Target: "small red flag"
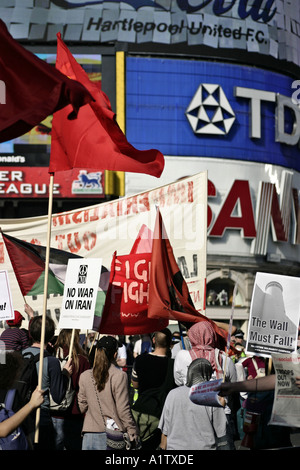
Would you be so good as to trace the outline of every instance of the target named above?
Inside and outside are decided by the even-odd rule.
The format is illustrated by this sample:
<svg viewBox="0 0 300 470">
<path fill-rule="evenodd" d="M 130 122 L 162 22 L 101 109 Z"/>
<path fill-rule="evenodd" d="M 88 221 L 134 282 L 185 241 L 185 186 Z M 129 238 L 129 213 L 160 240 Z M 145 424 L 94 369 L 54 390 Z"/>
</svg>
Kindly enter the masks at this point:
<svg viewBox="0 0 300 470">
<path fill-rule="evenodd" d="M 82 84 L 67 77 L 53 66 L 47 63 L 23 47 L 10 35 L 4 22 L 0 19 L 0 42 L 1 46 L 0 59 L 0 142 L 4 142 L 24 134 L 40 123 L 48 116 L 70 104 L 67 118 L 72 120 L 76 118 L 79 108 L 93 99 L 90 94 Z"/>
<path fill-rule="evenodd" d="M 98 86 L 90 80 L 87 74 L 74 58 L 61 38 L 61 34 L 57 34 L 57 54 L 56 67 L 62 72 L 83 84 L 90 92 L 95 100 L 83 108 L 77 120 L 71 123 L 67 119 L 68 108 L 66 108 L 54 114 L 52 125 L 51 149 L 49 174 L 74 168 L 101 169 L 105 170 L 144 173 L 157 177 L 161 176 L 164 166 L 164 156 L 157 150 L 137 150 L 129 143 L 116 121 L 116 117 L 112 109 L 108 98 Z"/>
</svg>

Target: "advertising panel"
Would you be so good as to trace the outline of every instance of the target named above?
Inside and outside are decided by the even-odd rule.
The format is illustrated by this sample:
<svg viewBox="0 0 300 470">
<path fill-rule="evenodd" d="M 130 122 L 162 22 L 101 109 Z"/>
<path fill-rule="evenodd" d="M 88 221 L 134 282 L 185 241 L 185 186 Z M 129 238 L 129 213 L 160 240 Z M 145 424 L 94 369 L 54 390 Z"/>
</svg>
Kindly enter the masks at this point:
<svg viewBox="0 0 300 470">
<path fill-rule="evenodd" d="M 164 155 L 194 156 L 232 159 L 273 164 L 300 170 L 299 146 L 300 132 L 300 113 L 297 101 L 293 99 L 293 80 L 282 74 L 241 65 L 207 61 L 128 57 L 126 75 L 126 102 L 127 106 L 126 123 L 126 133 L 129 140 L 138 147 L 146 149 L 150 145 L 160 149 Z"/>
<path fill-rule="evenodd" d="M 219 1 L 215 0 L 198 1 L 186 0 L 132 0 L 118 1 L 94 0 L 85 2 L 81 0 L 51 0 L 41 3 L 35 8 L 32 2 L 9 2 L 1 8 L 1 16 L 8 26 L 13 38 L 34 41 L 56 41 L 56 32 L 61 31 L 64 41 L 98 42 L 96 43 L 121 42 L 137 44 L 147 43 L 173 45 L 179 44 L 208 46 L 212 49 L 226 49 L 229 55 L 232 50 L 246 51 L 285 60 L 300 65 L 299 49 L 299 8 L 295 8 L 290 0 L 262 0 L 249 2 L 244 0 Z"/>
<path fill-rule="evenodd" d="M 11 166 L 0 168 L 0 197 L 11 198 L 49 198 L 49 178 L 48 167 L 20 167 Z M 53 198 L 104 198 L 105 194 L 105 185 L 104 172 L 100 171 L 93 172 L 85 169 L 74 169 L 74 170 L 63 172 L 58 172 L 55 176 L 55 181 L 53 191 Z"/>
<path fill-rule="evenodd" d="M 165 168 L 160 178 L 161 184 L 165 184 L 196 173 L 202 171 L 208 171 L 208 230 L 207 251 L 208 255 L 224 255 L 242 257 L 252 257 L 256 255 L 266 255 L 272 263 L 295 262 L 300 260 L 300 216 L 299 205 L 300 183 L 300 173 L 277 165 L 221 159 L 186 157 L 165 157 Z M 143 188 L 153 188 L 158 184 L 154 177 L 144 175 L 126 174 L 126 185 L 129 194 L 139 191 Z"/>
</svg>

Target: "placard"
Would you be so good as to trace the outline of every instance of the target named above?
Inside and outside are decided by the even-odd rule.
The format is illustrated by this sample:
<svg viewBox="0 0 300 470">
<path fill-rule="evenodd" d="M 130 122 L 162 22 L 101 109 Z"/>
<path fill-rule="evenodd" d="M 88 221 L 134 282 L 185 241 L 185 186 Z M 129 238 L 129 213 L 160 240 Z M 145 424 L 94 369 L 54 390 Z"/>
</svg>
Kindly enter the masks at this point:
<svg viewBox="0 0 300 470">
<path fill-rule="evenodd" d="M 300 427 L 300 390 L 295 383 L 295 378 L 300 376 L 300 355 L 295 353 L 288 355 L 273 354 L 272 359 L 276 374 L 276 378 L 275 393 L 271 418 L 269 424 L 276 425 L 296 427 Z"/>
<path fill-rule="evenodd" d="M 95 258 L 91 259 L 69 259 L 68 264 L 60 317 L 59 324 L 59 329 L 92 329 L 94 320 L 94 314 L 97 298 L 101 272 L 102 259 Z"/>
<path fill-rule="evenodd" d="M 4 321 L 14 319 L 14 311 L 12 302 L 12 298 L 10 288 L 8 276 L 8 272 L 6 270 L 2 270 L 0 273 L 0 320 Z"/>
<path fill-rule="evenodd" d="M 269 357 L 274 353 L 281 353 L 288 354 L 296 351 L 297 345 L 298 330 L 300 311 L 300 279 L 296 277 L 285 276 L 266 273 L 257 273 L 256 275 L 250 310 L 249 325 L 246 346 L 246 353 L 265 357 Z"/>
</svg>

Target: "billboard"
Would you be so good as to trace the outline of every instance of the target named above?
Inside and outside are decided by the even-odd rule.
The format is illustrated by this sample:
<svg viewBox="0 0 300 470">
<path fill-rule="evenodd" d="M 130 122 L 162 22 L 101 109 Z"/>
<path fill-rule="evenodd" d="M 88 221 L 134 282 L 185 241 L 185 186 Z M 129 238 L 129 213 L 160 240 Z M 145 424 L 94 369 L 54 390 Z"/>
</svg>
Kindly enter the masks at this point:
<svg viewBox="0 0 300 470">
<path fill-rule="evenodd" d="M 146 148 L 150 145 L 160 149 L 164 155 L 177 156 L 193 156 L 232 159 L 273 164 L 300 170 L 299 148 L 300 132 L 300 112 L 298 104 L 291 98 L 296 91 L 292 88 L 293 80 L 289 77 L 279 73 L 246 66 L 213 61 L 126 57 L 126 134 L 128 139 L 139 148 Z"/>
<path fill-rule="evenodd" d="M 207 255 L 222 255 L 244 259 L 255 260 L 257 256 L 263 256 L 271 262 L 275 269 L 282 269 L 287 264 L 290 274 L 300 260 L 300 211 L 299 207 L 300 183 L 300 172 L 289 169 L 276 165 L 260 163 L 239 161 L 230 159 L 220 159 L 178 156 L 174 157 L 166 156 L 165 161 L 165 167 L 160 179 L 162 185 L 202 171 L 207 171 L 208 175 Z M 127 195 L 132 194 L 144 188 L 151 189 L 157 185 L 155 178 L 148 175 L 126 174 Z"/>
<path fill-rule="evenodd" d="M 244 0 L 231 0 L 227 2 L 214 0 L 197 1 L 187 0 L 124 0 L 91 0 L 87 1 L 77 0 L 50 0 L 35 7 L 33 2 L 8 2 L 1 10 L 1 16 L 8 26 L 11 34 L 17 39 L 48 42 L 56 40 L 56 33 L 60 30 L 64 41 L 93 42 L 101 43 L 116 42 L 123 42 L 140 45 L 146 43 L 173 45 L 182 44 L 189 46 L 206 46 L 216 51 L 222 49 L 230 55 L 231 51 L 243 51 L 286 61 L 299 65 L 300 61 L 299 35 L 300 15 L 299 8 L 295 8 L 290 0 L 262 0 L 249 2 Z"/>
</svg>

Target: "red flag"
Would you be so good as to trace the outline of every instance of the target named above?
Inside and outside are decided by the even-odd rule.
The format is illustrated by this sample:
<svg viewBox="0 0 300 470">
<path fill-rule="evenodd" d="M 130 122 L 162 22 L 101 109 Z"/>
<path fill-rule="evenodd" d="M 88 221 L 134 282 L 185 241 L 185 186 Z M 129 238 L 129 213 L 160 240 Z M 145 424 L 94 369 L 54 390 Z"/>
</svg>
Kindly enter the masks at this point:
<svg viewBox="0 0 300 470">
<path fill-rule="evenodd" d="M 82 109 L 77 121 L 70 123 L 66 117 L 68 112 L 67 108 L 55 113 L 52 126 L 51 151 L 49 173 L 76 168 L 99 169 L 117 171 L 144 173 L 159 177 L 163 171 L 164 163 L 164 156 L 157 150 L 137 150 L 129 143 L 117 123 L 108 98 L 99 88 L 96 84 L 90 81 L 88 76 L 72 55 L 58 34 L 56 67 L 62 72 L 80 82 L 89 90 L 95 101 L 86 106 Z"/>
<path fill-rule="evenodd" d="M 91 96 L 82 84 L 68 78 L 54 67 L 40 59 L 22 46 L 10 35 L 4 22 L 0 19 L 0 42 L 1 46 L 0 59 L 0 83 L 1 87 L 0 104 L 0 142 L 7 141 L 24 134 L 42 121 L 48 116 L 70 104 L 68 111 L 68 119 L 75 119 L 80 107 L 92 100 Z"/>
<path fill-rule="evenodd" d="M 160 211 L 157 209 L 155 228 L 153 236 L 149 293 L 148 317 L 154 319 L 162 319 L 175 320 L 186 323 L 193 323 L 204 320 L 211 322 L 219 337 L 222 346 L 225 346 L 227 338 L 227 333 L 216 325 L 213 321 L 209 319 L 196 310 L 189 293 L 188 287 L 178 266 L 169 240 L 165 229 Z"/>
<path fill-rule="evenodd" d="M 151 253 L 133 253 L 123 256 L 117 256 L 115 251 L 112 262 L 110 281 L 100 325 L 99 332 L 105 334 L 116 334 L 129 335 L 150 333 L 164 328 L 169 324 L 168 319 L 161 318 L 157 319 L 152 319 L 147 317 L 149 289 L 149 277 L 151 257 Z"/>
</svg>

